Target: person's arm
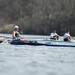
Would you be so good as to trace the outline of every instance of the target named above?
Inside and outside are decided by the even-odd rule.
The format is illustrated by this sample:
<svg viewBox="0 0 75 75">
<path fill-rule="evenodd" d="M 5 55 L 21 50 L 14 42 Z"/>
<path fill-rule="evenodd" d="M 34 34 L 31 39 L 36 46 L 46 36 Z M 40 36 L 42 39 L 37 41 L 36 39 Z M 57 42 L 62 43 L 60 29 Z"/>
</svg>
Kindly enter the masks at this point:
<svg viewBox="0 0 75 75">
<path fill-rule="evenodd" d="M 15 31 L 13 31 L 12 36 L 14 39 L 15 37 Z"/>
<path fill-rule="evenodd" d="M 72 37 L 70 35 L 69 37 L 70 41 Z"/>
</svg>

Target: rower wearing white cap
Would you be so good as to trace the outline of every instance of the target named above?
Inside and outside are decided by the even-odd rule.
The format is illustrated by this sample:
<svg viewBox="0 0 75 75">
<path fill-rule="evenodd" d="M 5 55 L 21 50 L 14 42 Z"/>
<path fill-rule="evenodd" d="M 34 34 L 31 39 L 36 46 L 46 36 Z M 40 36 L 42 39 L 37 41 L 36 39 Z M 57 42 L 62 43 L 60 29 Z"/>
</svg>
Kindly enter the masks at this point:
<svg viewBox="0 0 75 75">
<path fill-rule="evenodd" d="M 13 34 L 12 32 L 13 39 L 18 39 L 20 35 L 19 30 L 19 26 L 17 25 L 15 25 L 14 28 Z"/>
</svg>

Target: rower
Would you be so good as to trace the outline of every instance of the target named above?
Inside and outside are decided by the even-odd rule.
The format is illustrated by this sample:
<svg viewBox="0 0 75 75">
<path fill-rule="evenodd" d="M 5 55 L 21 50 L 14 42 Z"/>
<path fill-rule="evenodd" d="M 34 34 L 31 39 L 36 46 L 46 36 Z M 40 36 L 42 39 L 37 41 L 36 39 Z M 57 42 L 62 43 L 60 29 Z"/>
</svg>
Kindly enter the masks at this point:
<svg viewBox="0 0 75 75">
<path fill-rule="evenodd" d="M 19 31 L 19 27 L 20 26 L 16 25 L 14 26 L 14 30 L 12 34 L 13 39 L 19 39 L 20 35 Z"/>
<path fill-rule="evenodd" d="M 59 36 L 56 32 L 57 31 L 52 32 L 50 35 L 50 39 L 54 40 L 58 40 L 59 38 Z"/>
<path fill-rule="evenodd" d="M 64 41 L 66 41 L 70 42 L 71 40 L 71 36 L 69 32 L 66 32 L 64 35 Z"/>
</svg>

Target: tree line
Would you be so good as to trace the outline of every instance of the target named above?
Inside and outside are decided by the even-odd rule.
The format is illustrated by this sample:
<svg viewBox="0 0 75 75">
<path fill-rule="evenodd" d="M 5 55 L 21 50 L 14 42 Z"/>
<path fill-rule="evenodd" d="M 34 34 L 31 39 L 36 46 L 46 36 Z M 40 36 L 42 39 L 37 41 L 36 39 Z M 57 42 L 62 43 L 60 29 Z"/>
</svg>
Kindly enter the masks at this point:
<svg viewBox="0 0 75 75">
<path fill-rule="evenodd" d="M 46 35 L 55 30 L 59 33 L 58 34 L 62 35 L 65 32 L 69 30 L 71 33 L 71 35 L 75 35 L 75 0 L 0 0 L 0 32 L 5 32 L 10 33 L 12 29 L 11 26 L 12 28 L 12 24 L 16 24 L 20 26 L 21 32 L 25 34 L 37 34 Z M 11 30 L 8 29 L 11 28 Z"/>
</svg>

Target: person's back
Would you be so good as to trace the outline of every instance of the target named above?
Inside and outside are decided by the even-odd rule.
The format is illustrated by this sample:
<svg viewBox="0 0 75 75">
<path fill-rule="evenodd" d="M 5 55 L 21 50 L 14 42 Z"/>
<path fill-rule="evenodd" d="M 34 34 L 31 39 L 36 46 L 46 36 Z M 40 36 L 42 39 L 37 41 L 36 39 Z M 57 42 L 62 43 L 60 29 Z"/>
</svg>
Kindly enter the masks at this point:
<svg viewBox="0 0 75 75">
<path fill-rule="evenodd" d="M 52 38 L 58 34 L 56 33 L 51 33 L 50 36 Z"/>
<path fill-rule="evenodd" d="M 59 36 L 56 32 L 55 30 L 54 32 L 50 34 L 50 39 L 57 40 L 59 39 Z"/>
<path fill-rule="evenodd" d="M 71 41 L 71 37 L 69 32 L 68 32 L 64 34 L 64 41 Z"/>
</svg>

